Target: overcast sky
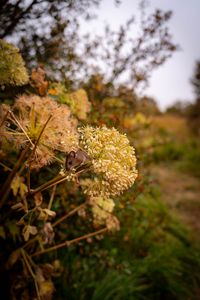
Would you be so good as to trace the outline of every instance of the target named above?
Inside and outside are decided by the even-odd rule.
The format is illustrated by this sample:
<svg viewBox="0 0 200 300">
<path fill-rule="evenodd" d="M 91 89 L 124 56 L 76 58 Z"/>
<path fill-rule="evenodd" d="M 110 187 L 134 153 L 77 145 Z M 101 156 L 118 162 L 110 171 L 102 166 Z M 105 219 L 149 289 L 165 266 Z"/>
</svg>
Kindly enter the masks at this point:
<svg viewBox="0 0 200 300">
<path fill-rule="evenodd" d="M 190 79 L 193 73 L 196 59 L 200 59 L 200 35 L 199 31 L 200 25 L 200 0 L 150 0 L 147 12 L 151 11 L 154 8 L 159 8 L 165 10 L 173 10 L 173 15 L 169 23 L 170 32 L 173 34 L 173 41 L 181 46 L 181 50 L 177 52 L 162 66 L 154 72 L 150 81 L 150 86 L 146 89 L 145 93 L 155 98 L 162 109 L 165 108 L 177 100 L 192 101 L 194 98 L 192 87 L 190 83 Z M 117 29 L 120 25 L 125 23 L 127 19 L 134 15 L 138 18 L 138 0 L 122 0 L 120 5 L 117 9 L 114 5 L 114 0 L 103 0 L 98 11 L 99 18 L 89 25 L 95 32 L 101 32 L 104 24 L 108 23 L 112 28 Z"/>
</svg>

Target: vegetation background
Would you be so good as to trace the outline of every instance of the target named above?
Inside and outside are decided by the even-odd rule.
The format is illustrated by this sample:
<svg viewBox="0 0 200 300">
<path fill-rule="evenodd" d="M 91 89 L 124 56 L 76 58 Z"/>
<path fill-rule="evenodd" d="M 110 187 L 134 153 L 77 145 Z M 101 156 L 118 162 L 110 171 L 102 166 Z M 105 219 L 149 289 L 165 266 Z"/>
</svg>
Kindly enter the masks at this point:
<svg viewBox="0 0 200 300">
<path fill-rule="evenodd" d="M 1 195 L 0 238 L 0 289 L 3 299 L 77 299 L 107 300 L 118 299 L 149 300 L 164 299 L 169 300 L 200 299 L 200 256 L 199 252 L 200 178 L 200 61 L 196 64 L 191 82 L 195 92 L 194 102 L 190 104 L 177 102 L 162 113 L 155 100 L 147 96 L 140 97 L 138 91 L 145 88 L 154 70 L 163 65 L 179 47 L 172 39 L 168 26 L 172 13 L 159 10 L 149 14 L 145 0 L 139 3 L 140 16 L 138 36 L 131 39 L 129 34 L 132 27 L 136 25 L 133 17 L 115 32 L 106 26 L 103 36 L 80 35 L 80 26 L 82 18 L 90 22 L 101 0 L 48 1 L 44 0 L 19 1 L 1 0 L 0 7 L 0 97 L 1 101 L 0 120 L 1 129 L 0 172 Z M 75 174 L 66 165 L 67 155 L 85 145 L 77 141 L 77 127 L 82 130 L 88 126 L 95 128 L 116 128 L 120 133 L 124 133 L 136 151 L 138 175 L 134 184 L 121 194 L 117 192 L 117 186 L 111 190 L 115 197 L 115 210 L 109 206 L 102 223 L 89 200 L 82 190 L 94 181 L 94 172 L 86 178 L 85 172 L 88 168 L 88 157 L 80 158 L 74 162 Z M 120 182 L 127 175 L 112 169 L 109 173 Z M 118 157 L 124 151 L 116 144 Z M 59 137 L 64 136 L 65 144 L 61 145 Z M 100 188 L 95 198 L 103 193 Z M 127 153 L 123 163 L 130 158 Z M 114 0 L 115 5 L 119 5 L 120 1 Z M 53 114 L 56 121 L 50 121 Z M 110 148 L 108 155 L 113 154 Z M 64 115 L 68 117 L 64 123 Z M 93 138 L 98 135 L 96 130 Z M 60 170 L 65 165 L 66 170 Z M 73 176 L 80 173 L 80 177 Z"/>
</svg>

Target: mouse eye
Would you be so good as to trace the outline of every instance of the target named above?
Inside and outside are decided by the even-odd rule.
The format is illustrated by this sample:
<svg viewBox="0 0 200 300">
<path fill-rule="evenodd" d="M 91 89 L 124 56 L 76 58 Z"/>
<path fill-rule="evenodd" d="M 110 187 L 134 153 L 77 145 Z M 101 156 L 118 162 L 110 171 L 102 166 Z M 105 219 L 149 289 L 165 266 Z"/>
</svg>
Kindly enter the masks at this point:
<svg viewBox="0 0 200 300">
<path fill-rule="evenodd" d="M 72 164 L 71 160 L 69 163 L 68 161 L 68 165 L 72 165 Z"/>
</svg>

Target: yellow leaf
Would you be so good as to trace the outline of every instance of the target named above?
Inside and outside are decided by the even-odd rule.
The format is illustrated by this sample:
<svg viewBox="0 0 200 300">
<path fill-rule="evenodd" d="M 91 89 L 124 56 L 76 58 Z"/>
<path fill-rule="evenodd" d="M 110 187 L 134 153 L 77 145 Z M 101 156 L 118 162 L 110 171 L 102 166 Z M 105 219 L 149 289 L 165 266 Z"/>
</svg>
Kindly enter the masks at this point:
<svg viewBox="0 0 200 300">
<path fill-rule="evenodd" d="M 36 227 L 34 226 L 29 225 L 25 225 L 24 229 L 23 227 L 23 231 L 22 233 L 24 237 L 24 240 L 26 241 L 30 240 L 29 239 L 30 234 L 34 235 L 38 233 L 36 232 L 38 232 Z"/>
<path fill-rule="evenodd" d="M 20 184 L 21 181 L 19 176 L 17 175 L 16 175 L 13 180 L 11 184 L 11 188 L 13 191 L 14 196 L 16 196 L 18 192 Z"/>
<path fill-rule="evenodd" d="M 54 286 L 52 282 L 50 281 L 45 281 L 41 283 L 40 286 L 40 292 L 41 296 L 45 296 L 46 294 L 46 296 L 50 295 L 49 296 L 53 293 L 54 289 Z"/>
<path fill-rule="evenodd" d="M 15 196 L 19 193 L 22 198 L 24 198 L 24 197 L 28 190 L 27 186 L 25 185 L 23 181 L 24 181 L 24 178 L 17 175 L 16 175 L 13 180 L 11 184 L 11 188 L 13 191 L 14 196 Z"/>
<path fill-rule="evenodd" d="M 56 216 L 56 212 L 53 211 L 48 209 L 43 209 L 43 210 L 48 216 L 55 217 Z"/>
</svg>

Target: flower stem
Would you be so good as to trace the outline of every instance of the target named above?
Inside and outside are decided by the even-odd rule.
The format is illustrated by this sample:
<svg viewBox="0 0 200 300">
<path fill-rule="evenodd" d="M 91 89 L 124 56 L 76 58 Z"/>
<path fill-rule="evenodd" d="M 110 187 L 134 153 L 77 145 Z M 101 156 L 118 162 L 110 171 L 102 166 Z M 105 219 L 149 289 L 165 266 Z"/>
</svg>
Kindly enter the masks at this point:
<svg viewBox="0 0 200 300">
<path fill-rule="evenodd" d="M 72 210 L 68 213 L 63 216 L 51 225 L 53 226 L 51 227 L 54 227 L 61 223 L 62 222 L 66 219 L 74 214 L 81 208 L 85 206 L 85 203 L 82 204 Z"/>
<path fill-rule="evenodd" d="M 46 253 L 56 250 L 57 250 L 64 247 L 68 247 L 72 245 L 73 244 L 78 243 L 78 242 L 86 239 L 90 237 L 92 237 L 96 235 L 101 234 L 107 231 L 108 230 L 105 226 L 105 228 L 99 230 L 82 236 L 69 241 L 66 241 L 64 242 L 49 248 L 36 252 L 30 256 L 32 256 L 32 257 L 40 255 Z"/>
<path fill-rule="evenodd" d="M 60 175 L 43 184 L 37 188 L 31 191 L 30 194 L 31 195 L 33 195 L 37 193 L 47 189 L 63 181 L 67 180 L 66 176 L 64 175 Z"/>
<path fill-rule="evenodd" d="M 23 258 L 27 268 L 32 277 L 34 282 L 37 295 L 38 300 L 42 300 L 41 299 L 39 291 L 38 283 L 37 282 L 36 277 L 29 262 L 26 256 L 27 255 L 25 251 L 22 248 L 21 250 L 22 256 Z"/>
</svg>

